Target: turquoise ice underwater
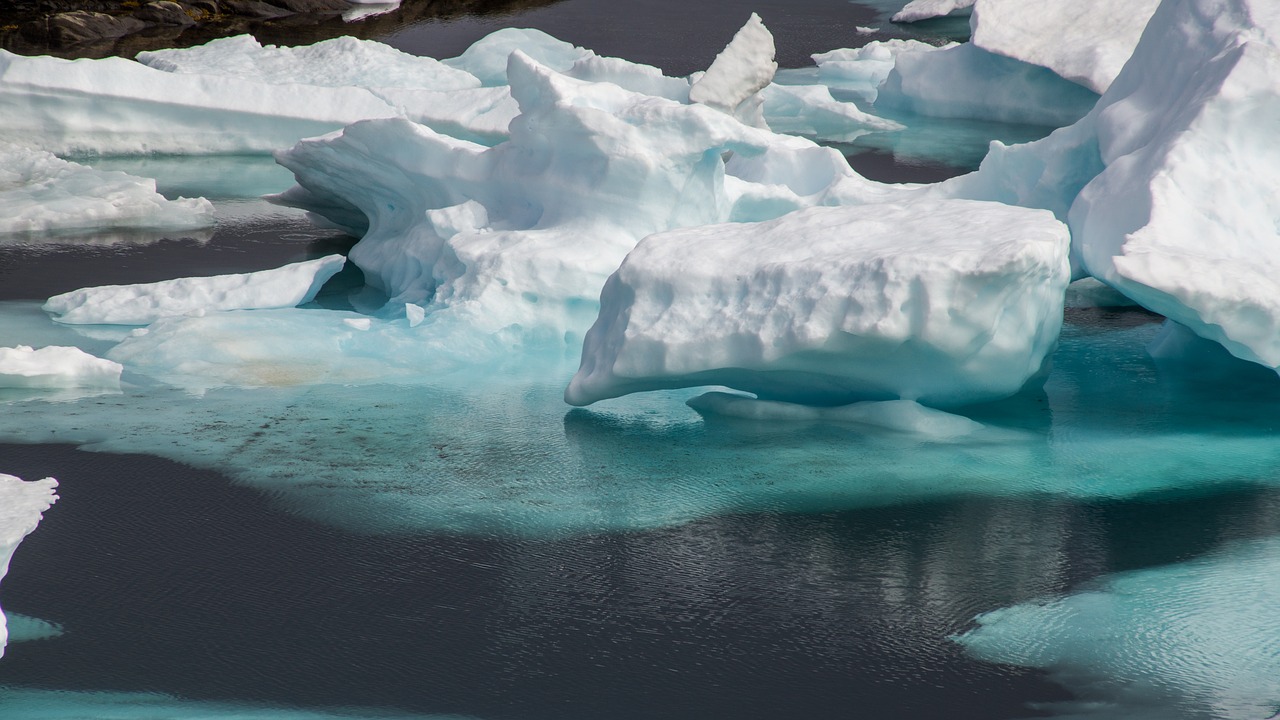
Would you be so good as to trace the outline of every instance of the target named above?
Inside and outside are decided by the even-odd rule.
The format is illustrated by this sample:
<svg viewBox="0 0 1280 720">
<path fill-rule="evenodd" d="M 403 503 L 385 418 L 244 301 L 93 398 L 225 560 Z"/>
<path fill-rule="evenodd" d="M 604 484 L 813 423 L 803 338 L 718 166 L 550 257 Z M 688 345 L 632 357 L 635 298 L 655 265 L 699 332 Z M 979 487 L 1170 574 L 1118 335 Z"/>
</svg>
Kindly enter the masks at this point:
<svg viewBox="0 0 1280 720">
<path fill-rule="evenodd" d="M 1059 344 L 1043 379 L 1012 398 L 957 410 L 977 424 L 900 422 L 881 414 L 759 422 L 696 412 L 684 404 L 700 392 L 674 390 L 620 398 L 592 408 L 566 410 L 560 396 L 577 364 L 576 347 L 526 345 L 518 358 L 476 362 L 470 348 L 424 343 L 406 318 L 317 309 L 264 310 L 184 320 L 172 336 L 182 342 L 143 375 L 128 367 L 120 391 L 74 396 L 5 390 L 0 440 L 23 443 L 71 442 L 96 451 L 144 453 L 220 470 L 294 513 L 360 533 L 456 533 L 538 538 L 668 527 L 719 514 L 820 512 L 973 495 L 1124 499 L 1213 493 L 1246 485 L 1275 487 L 1280 458 L 1273 415 L 1280 392 L 1277 374 L 1173 328 L 1161 330 L 1161 318 L 1134 308 L 1069 307 Z M 1047 668 L 1083 701 L 1054 711 L 1096 717 L 1266 717 L 1280 709 L 1280 628 L 1268 612 L 1280 599 L 1274 541 L 1261 539 L 1189 563 L 1103 579 L 1075 594 L 984 615 L 961 641 L 983 660 Z M 164 698 L 4 692 L 5 717 L 62 717 L 111 712 L 145 718 L 173 712 L 290 717 L 274 709 L 166 707 Z M 0 313 L 5 344 L 77 346 L 102 356 L 130 330 L 82 330 L 51 324 L 36 302 L 9 302 Z M 272 332 L 270 342 L 248 340 L 246 354 L 272 367 L 249 388 L 224 387 L 246 377 L 245 366 L 183 373 L 184 362 L 215 360 L 217 343 Z M 228 186 L 242 169 L 232 162 L 226 176 L 199 179 L 196 189 Z M 1259 522 L 1275 531 L 1276 513 L 1259 512 Z M 368 330 L 346 323 L 369 317 Z"/>
</svg>

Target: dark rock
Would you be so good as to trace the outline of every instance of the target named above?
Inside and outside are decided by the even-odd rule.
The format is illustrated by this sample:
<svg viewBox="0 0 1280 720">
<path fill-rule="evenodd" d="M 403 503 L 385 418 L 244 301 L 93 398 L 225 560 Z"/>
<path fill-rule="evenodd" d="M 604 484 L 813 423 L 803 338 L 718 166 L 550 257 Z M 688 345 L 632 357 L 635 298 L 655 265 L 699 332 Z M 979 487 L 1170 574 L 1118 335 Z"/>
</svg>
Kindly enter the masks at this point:
<svg viewBox="0 0 1280 720">
<path fill-rule="evenodd" d="M 149 3 L 133 13 L 132 17 L 145 22 L 160 25 L 185 26 L 194 25 L 196 21 L 182 6 L 169 0 L 161 0 Z"/>
<path fill-rule="evenodd" d="M 217 0 L 190 0 L 187 4 L 191 7 L 205 12 L 209 16 L 219 15 L 221 11 Z"/>
<path fill-rule="evenodd" d="M 251 18 L 268 19 L 278 18 L 294 14 L 292 11 L 257 0 L 223 0 L 219 4 L 222 14 L 237 15 Z"/>
<path fill-rule="evenodd" d="M 34 21 L 23 26 L 22 31 L 25 36 L 40 38 L 55 47 L 66 47 L 87 42 L 119 37 L 135 32 L 146 27 L 147 23 L 131 17 L 119 17 L 96 12 L 80 11 L 71 11 L 52 15 L 43 20 Z"/>
</svg>

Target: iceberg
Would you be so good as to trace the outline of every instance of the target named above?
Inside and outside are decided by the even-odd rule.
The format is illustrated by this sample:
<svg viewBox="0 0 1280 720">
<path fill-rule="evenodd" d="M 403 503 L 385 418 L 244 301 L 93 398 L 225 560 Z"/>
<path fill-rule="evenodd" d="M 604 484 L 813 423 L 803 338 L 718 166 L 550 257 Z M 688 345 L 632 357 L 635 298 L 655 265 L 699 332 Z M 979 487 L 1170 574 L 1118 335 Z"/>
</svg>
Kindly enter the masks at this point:
<svg viewBox="0 0 1280 720">
<path fill-rule="evenodd" d="M 1273 613 L 1280 596 L 1280 540 L 1268 539 L 1235 543 L 1209 556 L 1170 566 L 1115 575 L 1072 594 L 997 610 L 977 617 L 977 627 L 956 639 L 972 654 L 986 661 L 1047 669 L 1051 677 L 1069 688 L 1079 699 L 1048 706 L 1054 715 L 1103 720 L 1156 719 L 1173 717 L 1269 718 L 1280 708 L 1280 636 Z M 1259 525 L 1273 526 L 1275 518 L 1260 509 Z"/>
<path fill-rule="evenodd" d="M 35 530 L 43 515 L 58 499 L 56 493 L 57 481 L 52 478 L 28 482 L 14 476 L 0 473 L 0 581 L 7 573 L 10 561 L 23 538 Z M 4 614 L 0 610 L 0 657 L 3 656 L 7 638 L 7 628 Z"/>
<path fill-rule="evenodd" d="M 1124 70 L 1086 118 L 1037 142 L 1015 147 L 995 145 L 978 172 L 935 188 L 948 196 L 980 198 L 1049 209 L 1071 226 L 1073 275 L 1096 277 L 1141 304 L 1226 347 L 1234 355 L 1272 368 L 1280 367 L 1280 253 L 1277 230 L 1280 190 L 1277 149 L 1268 131 L 1280 111 L 1280 56 L 1276 42 L 1280 11 L 1271 3 L 1249 0 L 1168 0 L 1159 8 Z"/>
<path fill-rule="evenodd" d="M 43 306 L 44 311 L 54 314 L 57 322 L 71 324 L 147 325 L 165 317 L 217 311 L 292 307 L 313 300 L 325 282 L 340 271 L 347 259 L 339 254 L 318 259 L 290 264 L 279 268 L 257 272 L 209 277 L 190 277 L 143 284 L 83 288 L 50 298 Z"/>
<path fill-rule="evenodd" d="M 599 318 L 585 336 L 581 367 L 565 391 L 565 401 L 578 406 L 638 391 L 720 384 L 756 394 L 762 399 L 814 405 L 836 405 L 865 400 L 905 399 L 931 405 L 954 406 L 1002 398 L 1017 392 L 1038 371 L 1057 341 L 1068 277 L 1068 229 L 1048 213 L 968 200 L 922 204 L 904 203 L 801 210 L 766 223 L 696 227 L 650 236 L 638 245 L 603 287 Z"/>
<path fill-rule="evenodd" d="M 892 22 L 907 23 L 951 15 L 960 15 L 971 12 L 976 0 L 913 0 L 892 16 Z"/>
<path fill-rule="evenodd" d="M 30 346 L 21 345 L 14 347 L 0 347 L 0 388 L 45 389 L 80 388 L 118 388 L 123 368 L 117 363 L 93 356 L 76 347 L 66 346 L 48 346 L 36 349 Z"/>
<path fill-rule="evenodd" d="M 214 207 L 204 198 L 168 200 L 156 192 L 156 181 L 119 172 L 102 171 L 57 158 L 49 152 L 0 141 L 0 235 L 19 234 L 73 233 L 77 231 L 127 229 L 187 230 L 211 226 L 214 222 Z"/>
<path fill-rule="evenodd" d="M 971 23 L 973 45 L 992 53 L 1048 68 L 1060 76 L 1100 94 L 1105 92 L 1128 60 L 1161 0 L 1128 0 L 1118 3 L 1107 0 L 1095 0 L 1066 2 L 1013 0 L 979 0 L 973 7 Z M 1166 52 L 1176 52 L 1172 46 Z"/>
<path fill-rule="evenodd" d="M 360 122 L 332 135 L 305 140 L 276 158 L 294 173 L 298 184 L 275 200 L 304 209 L 364 237 L 349 254 L 371 285 L 387 294 L 398 310 L 404 303 L 431 304 L 429 324 L 447 316 L 483 334 L 504 331 L 562 339 L 579 337 L 594 318 L 601 285 L 635 243 L 653 232 L 725 221 L 767 219 L 804 206 L 855 202 L 902 191 L 857 177 L 838 152 L 802 139 L 747 126 L 730 115 L 707 107 L 628 91 L 611 83 L 586 82 L 554 71 L 518 51 L 509 58 L 508 77 L 522 113 L 511 123 L 511 139 L 492 148 L 457 139 L 402 119 Z"/>
</svg>

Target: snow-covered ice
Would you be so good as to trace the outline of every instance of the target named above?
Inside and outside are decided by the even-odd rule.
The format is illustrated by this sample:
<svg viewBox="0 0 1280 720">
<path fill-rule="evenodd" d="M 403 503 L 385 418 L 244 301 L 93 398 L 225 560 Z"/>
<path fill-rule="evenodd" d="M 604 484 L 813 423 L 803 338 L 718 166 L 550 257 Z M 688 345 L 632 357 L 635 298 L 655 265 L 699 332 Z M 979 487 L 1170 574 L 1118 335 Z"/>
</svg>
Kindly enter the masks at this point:
<svg viewBox="0 0 1280 720">
<path fill-rule="evenodd" d="M 47 346 L 36 349 L 30 346 L 19 345 L 15 347 L 0 347 L 0 388 L 45 389 L 78 388 L 118 388 L 123 368 L 117 363 L 94 356 L 72 346 Z"/>
<path fill-rule="evenodd" d="M 432 302 L 430 323 L 448 315 L 483 334 L 508 330 L 551 337 L 580 336 L 594 317 L 600 286 L 638 240 L 654 232 L 715 222 L 772 218 L 801 207 L 862 201 L 903 191 L 858 177 L 838 152 L 798 138 L 749 127 L 723 111 L 630 91 L 613 84 L 577 80 L 516 52 L 511 55 L 507 73 L 521 113 L 511 125 L 511 139 L 492 148 L 456 139 L 403 120 L 359 122 L 336 134 L 304 141 L 276 158 L 295 173 L 299 185 L 278 197 L 279 202 L 305 208 L 364 237 L 349 254 L 372 285 L 385 292 L 395 304 Z"/>
<path fill-rule="evenodd" d="M 583 405 L 637 391 L 705 385 L 724 385 L 756 394 L 763 399 L 822 405 L 901 398 L 933 405 L 956 405 L 995 399 L 1016 393 L 1038 371 L 1057 340 L 1068 276 L 1066 227 L 1047 213 L 988 203 L 946 201 L 923 205 L 907 203 L 803 210 L 761 224 L 704 226 L 650 236 L 640 243 L 604 286 L 599 319 L 585 337 L 581 367 L 564 394 L 570 404 Z"/>
<path fill-rule="evenodd" d="M 263 152 L 292 144 L 300 138 L 329 132 L 359 119 L 396 116 L 397 110 L 365 89 L 352 87 L 323 88 L 294 84 L 275 85 L 226 75 L 183 75 L 161 71 L 124 58 L 73 61 L 44 56 L 27 57 L 0 50 L 0 140 L 17 141 L 59 154 L 78 153 L 123 154 L 172 153 L 181 154 Z"/>
<path fill-rule="evenodd" d="M 1128 60 L 1161 0 L 1074 0 L 1069 2 L 1013 0 L 980 0 L 974 5 L 971 20 L 973 44 L 990 52 L 1048 68 L 1064 78 L 1080 84 L 1097 93 L 1105 92 Z M 1171 45 L 1166 51 L 1176 54 L 1180 48 Z"/>
<path fill-rule="evenodd" d="M 893 22 L 908 23 L 922 20 L 950 15 L 961 15 L 971 11 L 976 0 L 912 0 L 891 17 Z"/>
<path fill-rule="evenodd" d="M 266 271 L 208 277 L 190 277 L 143 284 L 83 288 L 50 298 L 43 306 L 57 322 L 73 324 L 147 325 L 163 317 L 218 311 L 293 307 L 311 301 L 326 281 L 341 270 L 347 260 L 342 255 L 331 255 L 323 258 L 295 263 Z"/>
<path fill-rule="evenodd" d="M 204 198 L 168 200 L 156 192 L 156 181 L 119 172 L 102 171 L 58 158 L 50 153 L 0 140 L 0 235 L 15 233 L 30 234 L 69 233 L 93 230 L 131 229 L 185 230 L 211 226 L 215 220 L 213 206 Z"/>
<path fill-rule="evenodd" d="M 1280 225 L 1280 155 L 1269 130 L 1280 116 L 1280 53 L 1277 49 L 1280 7 L 1263 0 L 1168 0 L 1155 13 L 1130 62 L 1088 116 L 1040 141 L 1022 146 L 994 146 L 978 173 L 952 180 L 936 190 L 952 196 L 972 197 L 1050 209 L 1072 227 L 1074 274 L 1095 276 L 1151 310 L 1160 313 L 1221 344 L 1240 358 L 1280 368 L 1280 244 L 1277 229 Z"/>
<path fill-rule="evenodd" d="M 52 478 L 28 482 L 14 476 L 0 473 L 0 581 L 6 575 L 12 558 L 23 538 L 35 530 L 42 518 L 44 512 L 50 508 L 58 498 L 56 494 L 57 481 Z M 7 632 L 4 614 L 0 610 L 0 657 L 3 656 L 7 638 Z"/>
<path fill-rule="evenodd" d="M 471 73 L 448 66 L 433 58 L 410 55 L 384 44 L 346 36 L 298 47 L 263 45 L 249 34 L 212 40 L 204 45 L 190 48 L 150 51 L 138 53 L 137 60 L 142 64 L 171 73 L 233 77 L 275 85 L 306 85 L 320 87 L 357 87 L 370 89 L 376 94 L 397 89 L 439 90 L 458 90 L 480 87 L 480 80 Z"/>
<path fill-rule="evenodd" d="M 772 82 L 777 69 L 774 39 L 757 14 L 753 13 L 746 24 L 736 34 L 723 51 L 719 53 L 706 72 L 692 84 L 689 97 L 692 102 L 703 104 L 737 116 L 753 124 L 758 124 L 759 108 L 751 106 L 758 93 Z"/>
</svg>

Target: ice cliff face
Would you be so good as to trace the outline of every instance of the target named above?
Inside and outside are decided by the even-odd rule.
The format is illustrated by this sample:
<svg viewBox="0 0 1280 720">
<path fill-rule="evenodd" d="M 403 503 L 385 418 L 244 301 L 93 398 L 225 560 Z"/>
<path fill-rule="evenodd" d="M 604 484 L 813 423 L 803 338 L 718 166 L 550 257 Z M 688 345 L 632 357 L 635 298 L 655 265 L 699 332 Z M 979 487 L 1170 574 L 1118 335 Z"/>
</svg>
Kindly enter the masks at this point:
<svg viewBox="0 0 1280 720">
<path fill-rule="evenodd" d="M 26 483 L 17 477 L 0 473 L 0 580 L 6 575 L 13 555 L 24 537 L 35 530 L 45 511 L 49 509 L 58 498 L 55 492 L 57 481 L 51 478 Z M 4 614 L 0 611 L 0 656 L 2 656 L 7 639 L 7 632 Z"/>
</svg>

